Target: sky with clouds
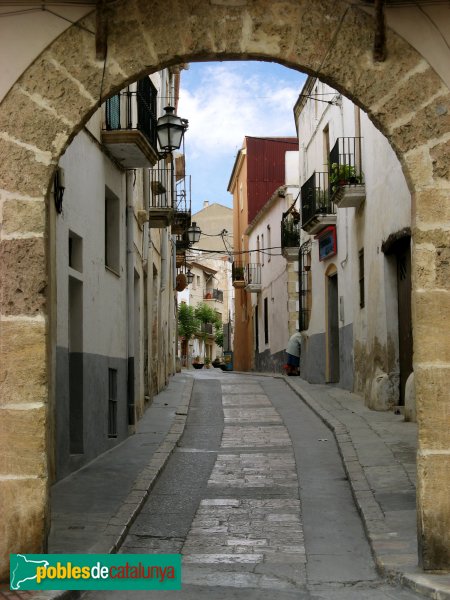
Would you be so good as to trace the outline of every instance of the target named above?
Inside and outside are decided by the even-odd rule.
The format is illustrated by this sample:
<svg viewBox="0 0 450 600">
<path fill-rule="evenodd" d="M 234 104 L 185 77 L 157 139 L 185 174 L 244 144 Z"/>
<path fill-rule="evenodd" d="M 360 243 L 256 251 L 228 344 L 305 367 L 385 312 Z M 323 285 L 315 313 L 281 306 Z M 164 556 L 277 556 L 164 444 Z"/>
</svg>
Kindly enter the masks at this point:
<svg viewBox="0 0 450 600">
<path fill-rule="evenodd" d="M 304 74 L 288 69 L 277 64 L 252 61 L 248 62 L 195 63 L 189 65 L 189 69 L 182 72 L 178 115 L 189 120 L 189 128 L 185 136 L 186 170 L 192 177 L 192 213 L 198 212 L 203 206 L 203 200 L 232 206 L 232 197 L 226 189 L 237 152 L 241 147 L 244 136 L 285 136 L 296 135 L 293 113 L 293 108 L 306 78 Z"/>
</svg>

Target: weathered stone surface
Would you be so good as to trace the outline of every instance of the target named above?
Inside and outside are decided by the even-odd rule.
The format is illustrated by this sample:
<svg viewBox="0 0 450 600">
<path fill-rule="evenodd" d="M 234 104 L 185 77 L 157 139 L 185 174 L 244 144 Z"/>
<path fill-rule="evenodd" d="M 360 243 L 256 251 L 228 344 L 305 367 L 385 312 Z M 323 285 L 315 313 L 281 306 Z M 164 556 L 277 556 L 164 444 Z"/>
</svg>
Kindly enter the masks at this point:
<svg viewBox="0 0 450 600">
<path fill-rule="evenodd" d="M 44 551 L 47 491 L 47 483 L 45 479 L 35 478 L 29 479 L 1 479 L 0 484 L 0 513 L 2 517 L 0 521 L 0 582 L 9 578 L 9 553 L 40 553 Z"/>
<path fill-rule="evenodd" d="M 43 109 L 26 95 L 17 89 L 13 89 L 9 94 L 3 105 L 4 109 L 0 114 L 0 131 L 5 131 L 11 136 L 23 142 L 41 149 L 47 150 L 51 148 L 55 151 L 59 149 L 61 139 L 69 135 L 69 126 L 56 117 L 51 111 Z"/>
<path fill-rule="evenodd" d="M 321 73 L 325 80 L 344 92 L 349 97 L 365 108 L 383 132 L 387 131 L 387 126 L 383 120 L 383 116 L 377 117 L 377 113 L 371 109 L 378 104 L 382 105 L 383 101 L 403 77 L 420 63 L 421 59 L 417 53 L 397 36 L 388 30 L 386 42 L 387 54 L 386 60 L 382 63 L 374 62 L 371 41 L 373 37 L 373 22 L 371 17 L 362 11 L 349 8 L 334 40 L 334 44 L 329 49 L 326 59 L 320 69 Z M 414 111 L 417 106 L 415 102 L 410 107 L 404 106 L 407 113 Z"/>
<path fill-rule="evenodd" d="M 432 246 L 431 248 L 427 245 L 416 245 L 414 249 L 414 275 L 415 273 L 414 283 L 417 288 L 431 288 L 435 287 L 436 281 L 436 267 L 435 263 L 436 259 L 436 250 Z"/>
<path fill-rule="evenodd" d="M 418 365 L 415 369 L 415 383 L 416 395 L 422 400 L 417 405 L 417 418 L 420 426 L 419 447 L 426 450 L 447 449 L 448 425 L 450 417 L 450 397 L 448 393 L 448 383 L 450 376 L 450 369 L 443 367 L 435 367 L 431 368 Z"/>
<path fill-rule="evenodd" d="M 36 93 L 43 96 L 48 104 L 57 111 L 57 113 L 69 121 L 74 124 L 74 128 L 79 127 L 82 121 L 92 110 L 96 103 L 97 98 L 89 98 L 85 94 L 81 93 L 79 85 L 67 77 L 65 73 L 59 69 L 51 62 L 44 57 L 35 62 L 29 72 L 26 73 L 20 81 L 22 87 L 31 94 Z M 15 136 L 21 139 L 21 130 L 19 127 Z M 65 127 L 61 125 L 61 132 L 65 131 Z M 46 131 L 42 131 L 43 136 Z"/>
<path fill-rule="evenodd" d="M 434 176 L 440 178 L 444 178 L 450 181 L 450 164 L 449 160 L 450 150 L 450 141 L 437 145 L 432 148 L 430 152 L 432 160 L 433 172 Z"/>
<path fill-rule="evenodd" d="M 405 153 L 412 149 L 426 144 L 429 139 L 437 139 L 444 135 L 450 131 L 450 93 L 445 96 L 437 98 L 424 108 L 418 111 L 414 112 L 414 107 L 411 107 L 411 120 L 403 125 L 393 130 L 390 136 L 390 140 L 400 153 Z"/>
<path fill-rule="evenodd" d="M 0 188 L 14 193 L 18 193 L 35 197 L 45 195 L 50 181 L 50 176 L 54 169 L 54 165 L 38 162 L 33 152 L 22 147 L 12 142 L 0 138 L 0 154 L 2 161 L 0 176 Z"/>
<path fill-rule="evenodd" d="M 34 402 L 45 402 L 47 398 L 46 343 L 45 323 L 34 323 L 18 321 L 0 321 L 0 405 L 9 403 L 16 404 Z"/>
<path fill-rule="evenodd" d="M 27 233 L 44 234 L 45 228 L 45 205 L 44 201 L 34 201 L 6 200 L 3 206 L 3 215 L 2 230 L 4 234 L 23 233 Z"/>
<path fill-rule="evenodd" d="M 437 248 L 436 269 L 436 283 L 437 287 L 442 288 L 450 289 L 450 248 L 447 244 L 447 246 L 442 246 Z"/>
<path fill-rule="evenodd" d="M 446 223 L 450 222 L 450 191 L 443 189 L 436 187 L 417 191 L 413 196 L 413 217 L 415 217 L 417 224 L 424 223 Z"/>
<path fill-rule="evenodd" d="M 394 98 L 391 98 L 377 113 L 378 118 L 382 117 L 387 126 L 389 126 L 403 116 L 408 115 L 419 106 L 426 102 L 431 97 L 439 93 L 444 88 L 441 80 L 430 67 L 424 72 L 416 73 L 407 79 L 399 88 Z"/>
<path fill-rule="evenodd" d="M 37 408 L 15 409 L 2 408 L 0 424 L 0 473 L 7 475 L 41 477 L 46 475 L 46 408 L 44 404 Z"/>
<path fill-rule="evenodd" d="M 406 154 L 403 159 L 406 169 L 403 170 L 410 189 L 419 188 L 424 188 L 428 186 L 431 190 L 435 184 L 433 178 L 433 171 L 428 147 L 424 146 L 413 150 Z"/>
<path fill-rule="evenodd" d="M 424 456 L 419 454 L 417 466 L 418 470 L 418 510 L 419 544 L 422 556 L 422 564 L 425 569 L 442 570 L 447 569 L 450 562 L 450 484 L 448 476 L 450 469 L 450 455 L 432 455 L 434 454 Z"/>
<path fill-rule="evenodd" d="M 450 292 L 446 291 L 435 291 L 414 291 L 412 297 L 412 302 L 415 327 L 414 332 L 414 362 L 450 362 L 450 339 L 448 335 L 450 323 Z M 418 395 L 418 406 L 422 396 Z"/>
<path fill-rule="evenodd" d="M 45 308 L 47 282 L 45 252 L 45 238 L 28 238 L 22 239 L 3 240 L 0 244 L 0 264 L 1 286 L 2 293 L 0 305 L 1 313 L 5 315 L 33 315 L 43 312 Z"/>
</svg>

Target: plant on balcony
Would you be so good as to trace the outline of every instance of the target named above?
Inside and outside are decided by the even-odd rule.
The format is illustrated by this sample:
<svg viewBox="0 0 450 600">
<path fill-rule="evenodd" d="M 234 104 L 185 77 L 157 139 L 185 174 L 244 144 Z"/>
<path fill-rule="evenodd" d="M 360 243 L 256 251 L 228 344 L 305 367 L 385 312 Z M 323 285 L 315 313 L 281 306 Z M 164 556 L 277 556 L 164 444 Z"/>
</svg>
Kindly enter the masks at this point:
<svg viewBox="0 0 450 600">
<path fill-rule="evenodd" d="M 196 306 L 195 311 L 195 315 L 200 323 L 205 325 L 209 324 L 213 325 L 215 330 L 219 327 L 221 327 L 221 321 L 216 312 L 212 307 L 205 303 L 201 303 Z M 201 335 L 202 338 L 205 339 L 207 334 L 205 330 Z"/>
<path fill-rule="evenodd" d="M 298 222 L 291 218 L 289 219 L 285 219 L 282 223 L 282 246 L 285 248 L 299 247 L 300 243 L 300 230 Z"/>
<path fill-rule="evenodd" d="M 351 165 L 344 164 L 332 163 L 330 166 L 330 170 L 329 174 L 330 180 L 330 188 L 332 193 L 335 193 L 338 188 L 344 185 L 352 184 L 352 185 L 361 183 L 362 179 L 361 175 L 357 174 L 355 166 Z"/>
</svg>

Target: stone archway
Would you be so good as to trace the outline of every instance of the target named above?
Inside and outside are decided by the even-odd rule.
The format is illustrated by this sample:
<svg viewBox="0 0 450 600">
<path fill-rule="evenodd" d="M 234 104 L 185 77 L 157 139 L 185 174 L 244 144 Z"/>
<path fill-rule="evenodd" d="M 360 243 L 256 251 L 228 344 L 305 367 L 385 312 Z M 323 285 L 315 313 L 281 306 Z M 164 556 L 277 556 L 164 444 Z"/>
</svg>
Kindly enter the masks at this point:
<svg viewBox="0 0 450 600">
<path fill-rule="evenodd" d="M 373 21 L 369 15 L 341 0 L 154 0 L 117 0 L 109 6 L 106 64 L 95 59 L 95 16 L 86 17 L 83 28 L 73 26 L 52 43 L 23 74 L 0 105 L 0 198 L 2 206 L 1 263 L 1 387 L 2 460 L 0 486 L 2 529 L 0 547 L 3 578 L 9 552 L 40 552 L 44 547 L 48 521 L 48 484 L 51 468 L 52 408 L 51 355 L 51 320 L 49 316 L 49 233 L 51 226 L 48 192 L 58 158 L 102 100 L 136 78 L 171 64 L 200 60 L 241 59 L 270 60 L 317 76 L 351 98 L 364 109 L 389 140 L 400 160 L 413 197 L 413 291 L 414 363 L 420 437 L 418 463 L 418 503 L 419 541 L 424 568 L 450 568 L 450 438 L 448 429 L 450 369 L 450 346 L 447 335 L 450 306 L 449 248 L 450 196 L 450 92 L 424 59 L 395 33 L 387 32 L 387 61 L 375 64 L 372 55 Z"/>
</svg>

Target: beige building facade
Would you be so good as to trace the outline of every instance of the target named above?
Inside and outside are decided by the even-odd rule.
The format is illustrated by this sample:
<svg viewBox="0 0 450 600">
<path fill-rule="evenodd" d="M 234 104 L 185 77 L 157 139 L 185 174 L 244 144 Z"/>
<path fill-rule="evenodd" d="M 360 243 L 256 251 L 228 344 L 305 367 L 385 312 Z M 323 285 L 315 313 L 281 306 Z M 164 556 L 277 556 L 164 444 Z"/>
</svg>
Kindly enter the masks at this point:
<svg viewBox="0 0 450 600">
<path fill-rule="evenodd" d="M 1 564 L 6 566 L 8 552 L 42 552 L 49 528 L 49 485 L 53 453 L 52 424 L 55 407 L 54 354 L 55 341 L 52 270 L 50 188 L 59 157 L 104 99 L 144 75 L 180 61 L 249 58 L 274 61 L 315 75 L 357 102 L 388 140 L 399 159 L 412 197 L 412 303 L 415 386 L 419 432 L 418 471 L 418 533 L 421 566 L 439 571 L 450 567 L 450 437 L 448 424 L 450 369 L 449 321 L 450 295 L 448 270 L 450 206 L 449 136 L 450 120 L 448 6 L 399 6 L 387 9 L 386 45 L 375 53 L 371 43 L 378 27 L 372 8 L 364 2 L 271 2 L 264 0 L 234 3 L 203 2 L 193 9 L 184 2 L 132 3 L 120 1 L 108 5 L 107 57 L 96 54 L 96 14 L 87 15 L 81 25 L 47 31 L 44 43 L 31 48 L 24 61 L 14 63 L 16 45 L 23 44 L 23 30 L 17 16 L 8 23 L 11 42 L 2 54 L 9 62 L 9 77 L 0 107 L 1 199 L 1 415 L 3 430 L 0 490 L 2 519 Z"/>
</svg>

